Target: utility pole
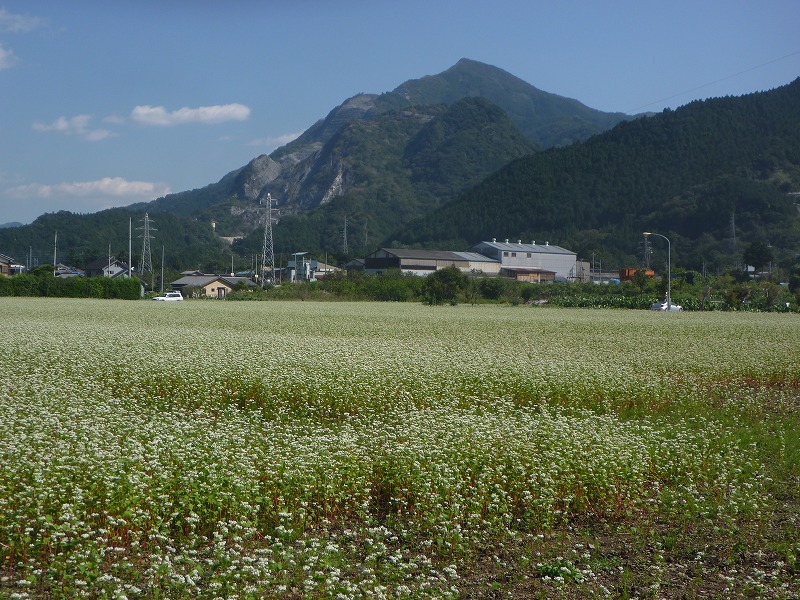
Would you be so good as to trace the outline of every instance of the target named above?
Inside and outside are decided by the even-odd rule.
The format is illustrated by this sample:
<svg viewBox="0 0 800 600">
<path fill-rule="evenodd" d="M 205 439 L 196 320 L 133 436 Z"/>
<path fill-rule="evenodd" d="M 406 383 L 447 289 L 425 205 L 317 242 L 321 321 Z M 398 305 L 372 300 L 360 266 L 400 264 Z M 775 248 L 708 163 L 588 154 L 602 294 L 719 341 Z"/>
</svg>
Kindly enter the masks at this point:
<svg viewBox="0 0 800 600">
<path fill-rule="evenodd" d="M 132 218 L 129 217 L 129 232 L 128 255 L 128 279 L 130 279 L 132 275 L 132 266 L 131 268 L 132 262 Z"/>
<path fill-rule="evenodd" d="M 344 255 L 347 255 L 348 251 L 347 236 L 347 218 L 346 213 L 344 217 L 343 240 L 343 251 Z"/>
<path fill-rule="evenodd" d="M 53 262 L 54 274 L 54 278 L 57 274 L 57 248 L 58 244 L 57 237 L 57 231 L 55 232 L 54 243 L 54 255 Z"/>
<path fill-rule="evenodd" d="M 161 269 L 161 282 L 160 291 L 163 296 L 164 290 L 164 268 L 165 248 L 163 244 L 162 246 Z"/>
</svg>

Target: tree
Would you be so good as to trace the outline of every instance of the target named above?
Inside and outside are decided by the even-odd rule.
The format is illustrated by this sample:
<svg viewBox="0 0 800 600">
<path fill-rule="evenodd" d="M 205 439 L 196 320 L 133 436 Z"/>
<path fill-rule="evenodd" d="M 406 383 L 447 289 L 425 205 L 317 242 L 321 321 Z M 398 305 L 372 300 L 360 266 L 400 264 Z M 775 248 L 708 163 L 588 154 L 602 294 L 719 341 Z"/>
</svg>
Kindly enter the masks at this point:
<svg viewBox="0 0 800 600">
<path fill-rule="evenodd" d="M 764 266 L 769 264 L 773 258 L 771 247 L 760 241 L 753 241 L 745 250 L 743 254 L 743 259 L 746 264 L 754 267 L 757 274 Z"/>
<path fill-rule="evenodd" d="M 467 277 L 456 266 L 451 266 L 439 270 L 427 276 L 423 290 L 425 297 L 430 305 L 439 305 L 446 301 L 454 304 L 462 292 L 467 289 L 469 283 Z"/>
</svg>

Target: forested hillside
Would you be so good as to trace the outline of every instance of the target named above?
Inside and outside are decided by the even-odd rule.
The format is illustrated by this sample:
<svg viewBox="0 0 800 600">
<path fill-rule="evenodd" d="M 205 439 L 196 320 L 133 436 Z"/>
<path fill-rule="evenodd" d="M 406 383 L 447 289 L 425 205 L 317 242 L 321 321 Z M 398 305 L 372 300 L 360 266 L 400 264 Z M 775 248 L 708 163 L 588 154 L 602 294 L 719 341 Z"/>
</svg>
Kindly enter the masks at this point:
<svg viewBox="0 0 800 600">
<path fill-rule="evenodd" d="M 800 79 L 790 84 L 770 92 L 691 103 L 677 110 L 624 123 L 581 144 L 551 150 L 517 160 L 449 204 L 410 224 L 394 237 L 399 243 L 462 246 L 493 237 L 547 240 L 575 250 L 583 257 L 602 256 L 618 263 L 633 263 L 641 252 L 642 230 L 654 230 L 672 238 L 673 261 L 692 267 L 728 268 L 737 262 L 742 247 L 755 240 L 772 245 L 778 258 L 796 256 L 800 242 L 800 230 L 793 192 L 800 191 Z"/>
<path fill-rule="evenodd" d="M 400 225 L 422 215 L 452 199 L 464 188 L 477 183 L 513 159 L 534 152 L 535 148 L 519 131 L 503 111 L 483 98 L 468 98 L 449 106 L 411 107 L 382 114 L 370 119 L 352 121 L 333 137 L 320 154 L 315 168 L 322 183 L 336 178 L 336 173 L 347 179 L 347 191 L 341 195 L 333 194 L 319 207 L 308 212 L 282 218 L 274 233 L 276 251 L 292 252 L 298 249 L 337 252 L 342 251 L 345 218 L 348 222 L 349 251 L 369 252 Z M 258 230 L 235 247 L 243 253 L 260 251 L 263 232 Z"/>
<path fill-rule="evenodd" d="M 81 268 L 99 258 L 107 258 L 110 247 L 111 255 L 127 262 L 129 225 L 132 232 L 133 267 L 141 265 L 141 257 L 144 213 L 118 209 L 111 209 L 96 213 L 83 215 L 63 211 L 43 215 L 28 226 L 0 229 L 0 249 L 24 264 L 33 256 L 33 264 L 52 264 L 57 233 L 58 244 L 57 261 Z M 221 270 L 230 263 L 230 248 L 214 234 L 210 224 L 162 212 L 152 219 L 151 247 L 152 261 L 156 268 L 160 267 L 163 248 L 167 269 L 208 269 Z"/>
</svg>

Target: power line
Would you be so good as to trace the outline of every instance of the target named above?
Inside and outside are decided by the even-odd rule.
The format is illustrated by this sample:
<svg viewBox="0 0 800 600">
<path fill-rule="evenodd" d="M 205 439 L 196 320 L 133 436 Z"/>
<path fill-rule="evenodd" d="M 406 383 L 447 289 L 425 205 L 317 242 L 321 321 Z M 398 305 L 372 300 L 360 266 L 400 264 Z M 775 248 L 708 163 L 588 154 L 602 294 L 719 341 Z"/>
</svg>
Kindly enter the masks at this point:
<svg viewBox="0 0 800 600">
<path fill-rule="evenodd" d="M 800 54 L 800 49 L 786 55 L 768 61 L 741 71 L 701 85 L 688 90 L 660 99 L 627 111 L 630 115 L 655 104 L 659 104 L 673 99 L 699 90 L 733 78 L 785 59 Z"/>
</svg>

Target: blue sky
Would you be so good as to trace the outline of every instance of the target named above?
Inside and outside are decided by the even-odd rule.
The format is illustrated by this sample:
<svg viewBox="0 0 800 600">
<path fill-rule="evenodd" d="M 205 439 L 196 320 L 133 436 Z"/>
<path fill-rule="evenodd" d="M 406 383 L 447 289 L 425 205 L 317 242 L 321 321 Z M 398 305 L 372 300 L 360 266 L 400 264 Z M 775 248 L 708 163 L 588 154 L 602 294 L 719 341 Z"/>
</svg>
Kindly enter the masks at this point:
<svg viewBox="0 0 800 600">
<path fill-rule="evenodd" d="M 405 81 L 442 72 L 464 57 L 498 66 L 542 90 L 576 99 L 596 109 L 632 113 L 675 108 L 696 99 L 762 91 L 788 83 L 800 75 L 800 4 L 797 0 L 541 1 L 406 0 L 402 2 L 354 0 L 0 0 L 0 222 L 30 222 L 45 212 L 64 210 L 86 213 L 204 186 L 292 139 L 346 99 L 360 92 L 382 93 Z"/>
</svg>

